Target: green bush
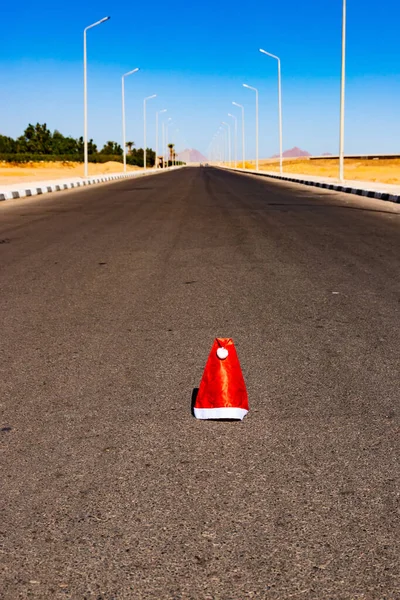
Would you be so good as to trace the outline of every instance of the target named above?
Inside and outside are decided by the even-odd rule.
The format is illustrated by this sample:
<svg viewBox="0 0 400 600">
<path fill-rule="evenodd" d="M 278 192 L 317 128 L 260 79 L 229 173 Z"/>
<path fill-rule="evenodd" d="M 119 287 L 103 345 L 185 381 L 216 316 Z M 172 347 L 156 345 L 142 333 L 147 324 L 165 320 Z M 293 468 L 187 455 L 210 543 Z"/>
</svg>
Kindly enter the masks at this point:
<svg viewBox="0 0 400 600">
<path fill-rule="evenodd" d="M 84 158 L 83 155 L 78 155 L 74 156 L 68 155 L 47 155 L 23 153 L 14 154 L 8 153 L 0 153 L 0 161 L 19 164 L 23 163 L 36 162 L 84 162 Z M 119 155 L 108 155 L 97 153 L 99 154 L 88 155 L 89 162 L 96 163 L 104 163 L 110 161 L 122 162 L 123 158 Z"/>
<path fill-rule="evenodd" d="M 8 163 L 20 164 L 32 162 L 84 162 L 84 143 L 82 137 L 75 139 L 70 136 L 66 137 L 57 130 L 51 133 L 46 124 L 37 124 L 35 125 L 29 124 L 22 135 L 15 140 L 8 136 L 0 135 L 0 161 Z M 99 152 L 96 145 L 91 138 L 88 142 L 88 161 L 94 163 L 105 163 L 110 161 L 123 162 L 123 149 L 117 142 L 108 141 Z M 134 148 L 134 142 L 128 142 L 127 164 L 142 167 L 144 163 L 144 153 L 143 148 Z M 155 164 L 155 152 L 150 148 L 146 148 L 146 165 L 152 168 Z M 180 161 L 175 164 L 185 164 Z M 174 144 L 169 145 L 173 150 Z M 168 166 L 172 164 L 170 159 Z"/>
<path fill-rule="evenodd" d="M 11 163 L 17 163 L 40 162 L 53 162 L 57 161 L 74 162 L 83 162 L 83 157 L 67 155 L 44 155 L 40 154 L 20 153 L 0 153 L 0 161 Z"/>
<path fill-rule="evenodd" d="M 52 162 L 56 161 L 83 162 L 84 158 L 84 142 L 82 137 L 75 139 L 70 136 L 65 136 L 57 130 L 51 133 L 46 124 L 37 123 L 36 125 L 29 124 L 22 135 L 15 140 L 8 136 L 0 135 L 0 161 L 11 163 L 21 163 L 47 161 Z M 123 162 L 123 150 L 120 144 L 114 141 L 107 141 L 100 152 L 91 138 L 88 143 L 89 161 L 95 163 L 104 163 L 110 161 Z M 129 150 L 127 162 L 134 165 L 143 166 L 143 149 L 134 149 L 134 142 L 128 142 Z M 153 150 L 147 148 L 147 164 L 150 166 L 154 165 L 155 158 Z"/>
</svg>

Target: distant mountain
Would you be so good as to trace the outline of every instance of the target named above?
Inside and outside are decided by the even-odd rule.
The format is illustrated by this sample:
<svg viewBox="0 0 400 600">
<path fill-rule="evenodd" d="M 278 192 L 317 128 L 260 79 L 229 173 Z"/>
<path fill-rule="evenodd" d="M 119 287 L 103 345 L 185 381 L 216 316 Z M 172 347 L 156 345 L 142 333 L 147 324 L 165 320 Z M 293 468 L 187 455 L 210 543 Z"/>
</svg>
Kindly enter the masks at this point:
<svg viewBox="0 0 400 600">
<path fill-rule="evenodd" d="M 293 149 L 287 150 L 282 153 L 282 156 L 286 158 L 292 158 L 306 156 L 311 156 L 311 155 L 308 151 L 302 150 L 298 147 L 294 147 Z M 278 155 L 275 155 L 271 158 L 279 158 L 279 153 Z"/>
<path fill-rule="evenodd" d="M 195 163 L 206 162 L 207 160 L 208 159 L 197 150 L 192 148 L 190 149 L 186 149 L 178 154 L 178 160 L 183 162 L 190 163 Z"/>
<path fill-rule="evenodd" d="M 324 153 L 320 156 L 324 156 L 329 157 L 327 156 L 332 156 L 332 154 L 330 153 Z"/>
</svg>

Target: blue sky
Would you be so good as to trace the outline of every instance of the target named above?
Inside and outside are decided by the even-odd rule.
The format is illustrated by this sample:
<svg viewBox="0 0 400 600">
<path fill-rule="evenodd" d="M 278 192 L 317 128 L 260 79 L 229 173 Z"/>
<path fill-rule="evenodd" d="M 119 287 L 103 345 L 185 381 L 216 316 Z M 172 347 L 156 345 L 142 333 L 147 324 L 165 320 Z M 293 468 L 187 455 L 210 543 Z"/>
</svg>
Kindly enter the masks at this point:
<svg viewBox="0 0 400 600">
<path fill-rule="evenodd" d="M 121 142 L 121 75 L 138 66 L 142 71 L 126 79 L 127 139 L 141 146 L 143 142 L 143 97 L 156 93 L 157 98 L 148 102 L 148 145 L 155 147 L 155 111 L 166 107 L 174 122 L 170 129 L 179 150 L 186 146 L 205 152 L 214 133 L 229 112 L 240 111 L 231 105 L 232 99 L 244 105 L 246 112 L 246 142 L 248 159 L 255 156 L 254 93 L 241 87 L 244 82 L 260 89 L 260 156 L 269 156 L 278 152 L 276 62 L 258 53 L 259 46 L 282 57 L 284 148 L 299 146 L 315 154 L 338 151 L 338 141 L 341 29 L 341 0 L 304 0 L 233 2 L 172 3 L 155 1 L 146 3 L 93 1 L 61 3 L 45 0 L 38 3 L 23 1 L 2 7 L 2 28 L 0 52 L 1 91 L 0 98 L 0 133 L 15 137 L 21 134 L 28 122 L 46 122 L 50 128 L 77 137 L 83 132 L 82 36 L 84 27 L 107 15 L 112 16 L 110 21 L 88 32 L 89 135 L 100 145 L 109 139 Z M 400 152 L 400 47 L 398 43 L 400 4 L 397 0 L 348 0 L 346 119 L 346 153 Z"/>
</svg>

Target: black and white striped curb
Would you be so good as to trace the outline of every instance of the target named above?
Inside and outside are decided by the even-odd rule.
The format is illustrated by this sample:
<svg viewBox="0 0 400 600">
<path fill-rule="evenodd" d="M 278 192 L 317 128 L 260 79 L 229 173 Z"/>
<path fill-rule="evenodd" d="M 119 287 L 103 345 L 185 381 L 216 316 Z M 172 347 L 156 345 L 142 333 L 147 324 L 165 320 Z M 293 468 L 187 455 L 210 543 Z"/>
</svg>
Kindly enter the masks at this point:
<svg viewBox="0 0 400 600">
<path fill-rule="evenodd" d="M 394 202 L 395 203 L 400 203 L 400 195 L 396 194 L 392 194 L 386 191 L 368 190 L 369 189 L 350 187 L 345 185 L 328 183 L 290 177 L 246 169 L 241 169 L 226 167 L 222 167 L 222 168 L 255 175 L 297 183 L 309 186 L 311 186 L 353 194 L 360 196 Z"/>
<path fill-rule="evenodd" d="M 81 178 L 56 181 L 47 184 L 46 182 L 38 183 L 37 187 L 33 187 L 25 188 L 19 185 L 15 185 L 15 190 L 0 190 L 0 201 L 40 195 L 47 193 L 61 191 L 70 189 L 83 187 L 99 183 L 103 183 L 124 178 L 139 177 L 157 174 L 182 167 L 170 167 L 165 169 L 153 170 L 145 172 L 118 173 L 114 174 L 91 177 L 84 179 Z"/>
</svg>

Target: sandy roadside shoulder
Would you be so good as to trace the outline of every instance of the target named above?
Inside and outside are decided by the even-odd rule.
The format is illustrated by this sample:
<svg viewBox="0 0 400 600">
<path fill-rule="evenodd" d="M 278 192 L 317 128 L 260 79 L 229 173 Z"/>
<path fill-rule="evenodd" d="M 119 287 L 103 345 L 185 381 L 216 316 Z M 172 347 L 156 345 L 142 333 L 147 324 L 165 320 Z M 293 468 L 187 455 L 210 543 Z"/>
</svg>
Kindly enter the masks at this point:
<svg viewBox="0 0 400 600">
<path fill-rule="evenodd" d="M 345 177 L 346 181 L 357 181 L 395 185 L 400 185 L 400 159 L 396 158 L 388 159 L 371 159 L 367 160 L 361 159 L 350 159 L 345 159 Z M 338 178 L 338 163 L 337 159 L 316 159 L 312 160 L 300 158 L 298 159 L 286 159 L 284 162 L 284 169 L 287 174 L 308 175 L 320 177 L 334 178 Z M 279 172 L 279 161 L 260 161 L 260 170 Z"/>
<path fill-rule="evenodd" d="M 48 181 L 64 179 L 84 178 L 84 167 L 82 163 L 71 163 L 55 162 L 53 163 L 31 163 L 24 165 L 12 165 L 5 163 L 0 163 L 0 187 L 12 185 L 17 185 L 40 181 Z M 122 163 L 110 161 L 106 163 L 89 163 L 89 176 L 97 176 L 123 172 L 123 167 Z M 143 170 L 139 167 L 127 165 L 127 171 L 137 171 Z"/>
<path fill-rule="evenodd" d="M 400 158 L 361 159 L 345 158 L 345 180 L 386 184 L 400 186 Z M 283 166 L 284 174 L 288 175 L 313 176 L 331 179 L 337 179 L 339 174 L 338 158 L 324 158 L 312 159 L 300 157 L 298 158 L 284 158 Z M 279 159 L 274 158 L 272 159 L 260 159 L 259 164 L 260 170 L 270 172 L 279 173 Z M 246 161 L 246 168 L 251 169 L 255 169 L 255 162 Z M 240 169 L 243 165 L 239 159 L 237 165 Z"/>
</svg>

